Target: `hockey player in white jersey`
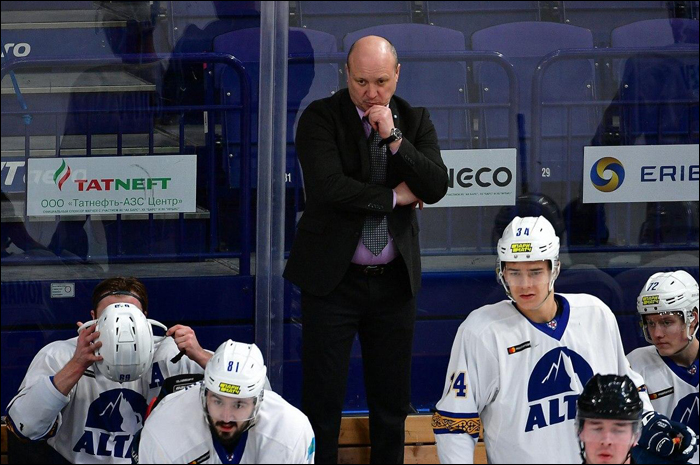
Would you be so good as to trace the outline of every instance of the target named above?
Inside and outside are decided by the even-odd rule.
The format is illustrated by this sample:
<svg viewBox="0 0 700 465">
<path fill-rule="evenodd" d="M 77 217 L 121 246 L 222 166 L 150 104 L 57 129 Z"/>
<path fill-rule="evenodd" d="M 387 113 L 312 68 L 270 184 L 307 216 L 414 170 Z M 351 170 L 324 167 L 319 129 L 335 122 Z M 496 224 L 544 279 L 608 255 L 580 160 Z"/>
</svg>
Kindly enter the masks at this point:
<svg viewBox="0 0 700 465">
<path fill-rule="evenodd" d="M 673 272 L 655 273 L 647 281 L 637 299 L 637 310 L 640 315 L 644 335 L 647 341 L 653 345 L 636 349 L 627 356 L 633 369 L 643 375 L 653 405 L 656 411 L 665 415 L 672 421 L 681 423 L 691 428 L 697 437 L 699 420 L 698 391 L 699 370 L 698 351 L 700 344 L 697 340 L 699 291 L 698 284 L 692 276 L 683 270 Z M 698 464 L 698 455 L 697 450 L 690 462 Z"/>
<path fill-rule="evenodd" d="M 148 298 L 145 286 L 138 279 L 117 277 L 102 281 L 93 292 L 91 314 L 97 324 L 84 325 L 77 338 L 47 344 L 34 358 L 17 394 L 8 405 L 7 427 L 21 439 L 35 441 L 44 440 L 70 463 L 130 463 L 133 437 L 142 426 L 148 401 L 157 395 L 165 379 L 176 374 L 201 372 L 212 354 L 201 348 L 191 328 L 177 324 L 166 332 L 171 335 L 155 347 L 150 325 L 146 318 Z M 177 363 L 172 362 L 182 351 L 188 356 Z"/>
<path fill-rule="evenodd" d="M 433 422 L 440 463 L 471 463 L 482 421 L 488 461 L 492 463 L 574 463 L 579 461 L 578 445 L 573 431 L 577 399 L 587 381 L 596 373 L 610 373 L 629 376 L 637 386 L 644 386 L 642 378 L 630 368 L 625 356 L 614 315 L 602 301 L 588 294 L 554 294 L 554 283 L 560 271 L 559 240 L 551 224 L 542 216 L 514 219 L 507 227 L 498 243 L 497 278 L 510 299 L 474 310 L 459 328 L 453 345 L 442 398 L 437 404 Z M 652 410 L 647 392 L 639 392 L 647 410 Z"/>
<path fill-rule="evenodd" d="M 204 381 L 165 397 L 150 415 L 142 431 L 138 448 L 134 449 L 134 462 L 142 463 L 313 463 L 315 448 L 315 438 L 307 417 L 273 391 L 264 389 L 266 378 L 266 369 L 261 352 L 255 344 L 246 344 L 229 340 L 219 347 L 206 367 Z"/>
</svg>

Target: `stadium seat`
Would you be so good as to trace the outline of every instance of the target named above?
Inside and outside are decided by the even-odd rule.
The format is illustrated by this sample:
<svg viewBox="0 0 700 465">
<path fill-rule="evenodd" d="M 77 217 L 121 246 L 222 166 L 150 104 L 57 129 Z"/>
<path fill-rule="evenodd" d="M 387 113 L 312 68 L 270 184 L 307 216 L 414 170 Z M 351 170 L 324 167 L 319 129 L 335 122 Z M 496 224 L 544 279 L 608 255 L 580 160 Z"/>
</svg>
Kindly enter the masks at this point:
<svg viewBox="0 0 700 465">
<path fill-rule="evenodd" d="M 296 161 L 293 144 L 294 138 L 294 126 L 296 117 L 311 101 L 331 96 L 338 88 L 338 66 L 332 63 L 294 63 L 289 65 L 287 94 L 288 102 L 287 136 L 288 148 L 288 169 L 295 169 Z M 253 106 L 251 126 L 253 152 L 256 153 L 258 116 L 257 111 L 259 71 L 260 28 L 251 28 L 232 32 L 216 37 L 214 41 L 214 51 L 231 54 L 243 62 L 251 79 L 251 102 Z M 316 54 L 325 54 L 337 52 L 336 40 L 332 35 L 322 32 L 299 28 L 290 28 L 288 52 L 291 55 L 312 57 Z M 227 153 L 234 155 L 231 160 L 231 184 L 237 187 L 240 167 L 240 110 L 225 113 L 223 123 L 224 137 Z M 224 103 L 230 105 L 240 105 L 240 80 L 233 70 L 217 65 L 215 76 L 215 86 Z M 252 179 L 257 180 L 256 163 L 252 163 L 253 170 Z"/>
<path fill-rule="evenodd" d="M 346 34 L 359 29 L 383 24 L 408 23 L 412 21 L 412 10 L 410 1 L 383 1 L 379 2 L 369 1 L 337 2 L 317 1 L 300 1 L 298 12 L 302 27 L 329 33 L 334 35 L 340 44 Z"/>
<path fill-rule="evenodd" d="M 530 1 L 502 1 L 498 2 L 486 1 L 425 1 L 428 23 L 432 25 L 449 28 L 461 31 L 469 42 L 473 33 L 479 30 L 504 23 L 528 21 L 536 21 L 540 19 L 538 2 Z"/>
<path fill-rule="evenodd" d="M 668 18 L 671 13 L 669 9 L 669 2 L 659 1 L 638 1 L 634 2 L 624 1 L 563 1 L 563 7 L 566 24 L 587 28 L 593 32 L 594 43 L 598 46 L 608 46 L 609 42 L 610 32 L 617 27 L 633 22 L 651 19 Z"/>
<path fill-rule="evenodd" d="M 612 30 L 611 41 L 614 48 L 639 48 L 640 54 L 625 60 L 616 60 L 613 65 L 617 93 L 607 113 L 619 116 L 618 120 L 619 127 L 608 128 L 608 133 L 618 131 L 620 145 L 697 144 L 699 139 L 698 86 L 699 65 L 697 51 L 699 36 L 698 21 L 689 19 L 656 19 L 636 22 Z M 676 244 L 690 245 L 698 243 L 697 202 L 647 203 L 645 219 L 639 228 L 639 244 L 665 246 Z M 674 50 L 691 48 L 690 55 L 665 55 L 658 48 Z M 608 115 L 604 121 L 614 121 Z"/>
<path fill-rule="evenodd" d="M 620 62 L 615 65 L 618 77 L 619 101 L 625 104 L 620 108 L 620 134 L 622 145 L 632 145 L 641 141 L 646 144 L 698 143 L 698 54 L 689 57 L 666 56 L 641 50 L 640 55 Z M 660 19 L 643 21 L 616 28 L 612 33 L 612 47 L 641 48 L 662 47 L 672 49 L 690 45 L 697 45 L 699 41 L 698 21 L 686 19 Z"/>
<path fill-rule="evenodd" d="M 566 196 L 561 193 L 565 182 L 580 183 L 584 145 L 589 145 L 598 123 L 597 110 L 584 104 L 595 99 L 595 75 L 592 60 L 585 59 L 561 61 L 549 67 L 543 77 L 541 102 L 532 102 L 533 77 L 538 63 L 547 55 L 559 49 L 593 49 L 592 33 L 587 29 L 556 23 L 534 22 L 520 22 L 494 26 L 472 34 L 472 49 L 477 50 L 488 50 L 501 52 L 514 67 L 519 83 L 522 128 L 519 156 L 528 158 L 529 178 L 543 180 L 540 192 L 549 195 L 560 204 L 567 204 Z M 475 79 L 480 90 L 480 98 L 485 103 L 503 103 L 508 95 L 506 74 L 492 64 L 475 65 Z M 501 146 L 508 139 L 507 111 L 499 109 L 488 109 L 481 114 L 483 134 L 492 146 Z M 540 153 L 531 153 L 531 129 L 536 124 L 541 126 Z M 533 105 L 541 107 L 541 121 L 533 121 Z"/>
</svg>

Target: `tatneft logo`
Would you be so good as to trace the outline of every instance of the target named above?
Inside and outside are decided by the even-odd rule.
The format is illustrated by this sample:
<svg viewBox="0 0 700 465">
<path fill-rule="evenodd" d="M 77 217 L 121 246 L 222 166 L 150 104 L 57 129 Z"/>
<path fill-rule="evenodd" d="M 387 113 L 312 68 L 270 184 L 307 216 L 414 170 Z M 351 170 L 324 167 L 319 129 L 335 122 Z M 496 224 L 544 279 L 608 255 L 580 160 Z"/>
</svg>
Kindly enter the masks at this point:
<svg viewBox="0 0 700 465">
<path fill-rule="evenodd" d="M 168 190 L 168 185 L 172 178 L 168 177 L 150 177 L 146 178 L 126 178 L 122 179 L 118 178 L 82 179 L 74 179 L 78 192 L 97 191 L 128 190 L 126 191 L 137 190 L 152 189 L 158 187 L 164 190 Z M 64 184 L 72 174 L 70 166 L 66 164 L 65 160 L 62 160 L 61 166 L 53 173 L 53 181 L 61 191 Z"/>
<path fill-rule="evenodd" d="M 61 191 L 64 184 L 69 177 L 70 177 L 71 171 L 70 167 L 66 164 L 65 160 L 62 160 L 62 163 L 58 170 L 54 173 L 53 178 L 54 183 L 56 184 Z"/>
<path fill-rule="evenodd" d="M 623 184 L 625 176 L 625 171 L 623 166 L 618 159 L 611 157 L 604 157 L 594 163 L 591 169 L 590 175 L 592 183 L 597 190 L 608 193 L 616 190 Z M 610 178 L 606 179 L 604 175 L 607 170 L 611 172 Z"/>
</svg>

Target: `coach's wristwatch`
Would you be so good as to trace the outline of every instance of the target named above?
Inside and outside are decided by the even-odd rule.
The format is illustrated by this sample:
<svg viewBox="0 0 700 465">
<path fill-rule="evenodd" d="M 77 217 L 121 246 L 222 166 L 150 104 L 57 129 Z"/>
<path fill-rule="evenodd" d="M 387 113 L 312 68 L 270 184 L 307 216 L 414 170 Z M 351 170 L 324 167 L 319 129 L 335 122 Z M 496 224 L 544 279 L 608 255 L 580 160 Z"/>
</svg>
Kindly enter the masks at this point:
<svg viewBox="0 0 700 465">
<path fill-rule="evenodd" d="M 379 145 L 381 146 L 392 143 L 403 138 L 402 132 L 397 128 L 393 128 L 390 130 L 390 134 L 388 138 L 383 139 Z"/>
</svg>

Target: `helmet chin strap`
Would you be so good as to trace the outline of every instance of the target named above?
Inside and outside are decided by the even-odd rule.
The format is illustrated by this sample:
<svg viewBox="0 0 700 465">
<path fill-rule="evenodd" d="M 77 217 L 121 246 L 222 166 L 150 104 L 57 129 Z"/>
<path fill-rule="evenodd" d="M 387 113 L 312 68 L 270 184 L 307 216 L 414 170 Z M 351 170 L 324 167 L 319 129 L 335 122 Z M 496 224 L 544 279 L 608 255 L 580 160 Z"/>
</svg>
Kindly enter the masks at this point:
<svg viewBox="0 0 700 465">
<path fill-rule="evenodd" d="M 538 306 L 533 309 L 532 310 L 532 311 L 536 311 L 538 310 L 545 304 L 549 297 L 552 293 L 553 292 L 551 288 L 548 292 L 547 296 L 544 299 Z"/>
<path fill-rule="evenodd" d="M 684 351 L 690 346 L 693 341 L 694 337 L 691 337 L 687 342 L 686 346 L 684 346 L 684 347 L 673 354 L 671 355 L 674 356 L 678 355 Z"/>
<path fill-rule="evenodd" d="M 688 348 L 695 338 L 695 337 L 697 333 L 697 326 L 696 324 L 696 328 L 693 332 L 693 334 L 690 334 L 690 324 L 692 324 L 692 319 L 690 322 L 686 327 L 687 343 L 684 347 L 673 354 L 671 355 L 674 356 L 678 355 L 682 352 Z"/>
</svg>

